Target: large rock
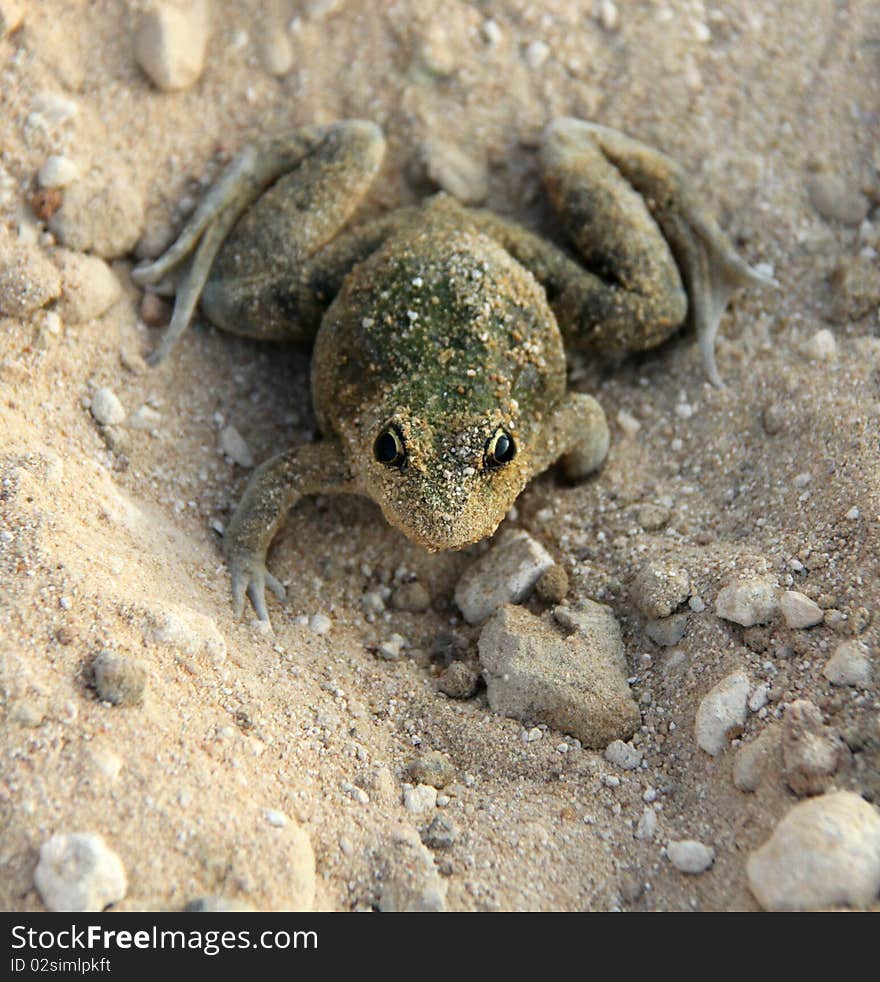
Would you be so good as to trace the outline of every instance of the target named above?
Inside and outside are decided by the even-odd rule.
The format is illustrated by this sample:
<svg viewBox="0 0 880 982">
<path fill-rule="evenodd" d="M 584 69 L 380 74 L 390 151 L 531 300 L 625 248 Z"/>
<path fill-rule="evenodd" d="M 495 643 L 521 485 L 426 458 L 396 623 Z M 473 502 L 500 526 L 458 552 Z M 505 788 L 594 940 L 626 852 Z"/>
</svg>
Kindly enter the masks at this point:
<svg viewBox="0 0 880 982">
<path fill-rule="evenodd" d="M 880 812 L 854 792 L 836 792 L 796 804 L 779 823 L 770 839 L 749 857 L 747 868 L 750 889 L 763 908 L 774 911 L 819 909 L 837 906 L 863 907 L 873 903 L 880 890 Z"/>
<path fill-rule="evenodd" d="M 479 658 L 487 684 L 489 704 L 494 711 L 529 722 L 543 722 L 580 740 L 585 746 L 602 749 L 615 740 L 628 740 L 640 723 L 640 714 L 626 681 L 626 665 L 619 627 L 608 609 L 588 602 L 581 610 L 577 630 L 565 638 L 554 628 L 548 617 L 540 618 L 522 608 L 511 606 L 502 607 L 484 626 L 479 641 Z"/>
<path fill-rule="evenodd" d="M 522 530 L 509 530 L 504 532 L 486 553 L 466 570 L 456 586 L 455 600 L 467 621 L 472 624 L 481 623 L 503 604 L 519 603 L 529 595 L 544 572 L 555 564 L 553 558 L 542 545 Z"/>
</svg>

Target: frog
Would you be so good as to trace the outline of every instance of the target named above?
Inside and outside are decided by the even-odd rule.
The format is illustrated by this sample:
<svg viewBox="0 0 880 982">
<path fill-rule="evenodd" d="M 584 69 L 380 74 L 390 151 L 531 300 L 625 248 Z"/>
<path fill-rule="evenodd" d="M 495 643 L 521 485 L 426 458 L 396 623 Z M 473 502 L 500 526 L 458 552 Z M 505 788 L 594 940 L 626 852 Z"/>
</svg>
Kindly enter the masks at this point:
<svg viewBox="0 0 880 982">
<path fill-rule="evenodd" d="M 721 385 L 715 357 L 716 335 L 729 299 L 740 286 L 768 284 L 768 277 L 741 258 L 675 160 L 615 128 L 564 116 L 546 125 L 537 153 L 544 189 L 565 241 L 558 244 L 493 211 L 463 204 L 443 192 L 368 220 L 350 223 L 382 169 L 386 143 L 380 127 L 367 119 L 308 126 L 246 146 L 204 197 L 174 243 L 158 259 L 132 270 L 139 285 L 157 284 L 183 265 L 170 323 L 148 362 L 161 364 L 183 335 L 197 308 L 218 328 L 257 341 L 291 342 L 311 349 L 311 396 L 321 439 L 284 450 L 256 467 L 223 536 L 235 617 L 241 618 L 248 598 L 259 621 L 269 621 L 266 590 L 285 600 L 286 588 L 267 568 L 267 551 L 290 509 L 306 495 L 349 493 L 370 497 L 391 524 L 428 551 L 459 549 L 492 536 L 530 480 L 559 462 L 567 481 L 582 481 L 600 469 L 610 446 L 609 426 L 595 397 L 568 389 L 566 351 L 580 350 L 602 358 L 655 348 L 692 320 L 707 379 Z"/>
</svg>

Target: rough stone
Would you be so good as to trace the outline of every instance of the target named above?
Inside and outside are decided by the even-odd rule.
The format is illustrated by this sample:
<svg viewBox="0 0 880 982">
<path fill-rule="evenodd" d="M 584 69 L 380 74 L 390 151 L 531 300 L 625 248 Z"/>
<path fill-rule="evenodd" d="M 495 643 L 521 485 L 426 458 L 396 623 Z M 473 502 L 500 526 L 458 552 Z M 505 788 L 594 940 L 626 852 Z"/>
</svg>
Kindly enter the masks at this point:
<svg viewBox="0 0 880 982">
<path fill-rule="evenodd" d="M 52 231 L 63 245 L 76 252 L 91 252 L 106 259 L 118 258 L 130 252 L 140 236 L 144 220 L 144 208 L 143 199 L 135 184 L 120 172 L 109 175 L 90 172 L 87 176 L 71 185 L 66 191 L 61 206 L 54 214 L 49 224 Z"/>
<path fill-rule="evenodd" d="M 407 765 L 406 772 L 407 779 L 416 784 L 426 784 L 438 789 L 445 787 L 455 779 L 456 772 L 454 767 L 446 755 L 438 751 L 427 751 L 413 760 Z"/>
<path fill-rule="evenodd" d="M 639 767 L 643 758 L 643 753 L 632 745 L 621 740 L 616 740 L 611 742 L 605 750 L 603 755 L 605 760 L 625 770 L 631 770 Z"/>
<path fill-rule="evenodd" d="M 429 180 L 435 185 L 450 194 L 464 204 L 478 204 L 485 200 L 488 193 L 488 167 L 485 154 L 473 154 L 441 137 L 431 136 L 425 142 L 422 149 L 422 155 L 425 171 Z"/>
<path fill-rule="evenodd" d="M 733 783 L 738 790 L 748 793 L 754 792 L 762 783 L 772 781 L 778 778 L 782 768 L 781 745 L 781 725 L 773 723 L 762 731 L 756 739 L 741 746 L 735 756 L 733 770 Z"/>
<path fill-rule="evenodd" d="M 801 802 L 793 806 L 777 826 L 769 840 L 748 858 L 747 871 L 750 889 L 764 909 L 773 911 L 816 910 L 838 906 L 865 907 L 874 902 L 880 889 L 880 811 L 853 792 L 842 791 Z"/>
<path fill-rule="evenodd" d="M 811 175 L 807 182 L 807 191 L 811 204 L 819 215 L 826 220 L 850 226 L 857 226 L 863 221 L 869 211 L 869 202 L 859 190 L 850 186 L 838 176 L 826 173 Z"/>
<path fill-rule="evenodd" d="M 619 626 L 607 608 L 594 605 L 596 611 L 589 631 L 579 630 L 565 639 L 560 636 L 547 617 L 539 618 L 521 608 L 510 606 L 501 608 L 484 627 L 479 640 L 479 657 L 487 685 L 489 704 L 494 711 L 528 722 L 543 722 L 578 739 L 589 748 L 603 748 L 616 739 L 628 740 L 640 723 L 640 715 L 626 682 L 625 661 Z"/>
<path fill-rule="evenodd" d="M 463 661 L 455 661 L 448 666 L 438 681 L 438 686 L 441 692 L 454 699 L 469 699 L 475 694 L 478 682 L 478 675 L 476 671 Z"/>
<path fill-rule="evenodd" d="M 565 568 L 559 564 L 554 564 L 543 573 L 536 584 L 536 593 L 540 600 L 549 604 L 560 604 L 565 598 L 569 590 L 569 579 Z"/>
<path fill-rule="evenodd" d="M 73 161 L 66 157 L 59 155 L 50 155 L 38 170 L 37 180 L 41 188 L 60 189 L 69 186 L 80 176 L 78 167 Z"/>
<path fill-rule="evenodd" d="M 636 576 L 632 589 L 632 600 L 643 615 L 650 619 L 666 618 L 685 602 L 690 594 L 690 579 L 687 571 L 678 564 L 661 560 L 652 560 L 642 566 Z"/>
<path fill-rule="evenodd" d="M 542 574 L 554 564 L 553 558 L 542 545 L 522 530 L 506 530 L 482 557 L 465 571 L 455 588 L 455 600 L 467 621 L 472 624 L 481 623 L 504 604 L 519 603 L 529 595 Z"/>
<path fill-rule="evenodd" d="M 156 87 L 163 91 L 181 90 L 192 86 L 199 78 L 203 69 L 210 27 L 208 0 L 156 0 L 143 14 L 135 34 L 134 47 L 137 62 Z"/>
<path fill-rule="evenodd" d="M 126 874 L 121 861 L 99 834 L 56 834 L 41 846 L 39 861 L 34 874 L 34 883 L 46 907 L 54 912 L 101 912 L 109 905 L 124 899 L 127 888 Z"/>
<path fill-rule="evenodd" d="M 431 599 L 430 594 L 424 585 L 416 580 L 402 584 L 395 589 L 391 596 L 391 605 L 394 609 L 406 612 L 419 613 L 426 611 L 430 607 Z"/>
<path fill-rule="evenodd" d="M 812 600 L 802 593 L 795 591 L 785 591 L 780 598 L 780 608 L 787 627 L 796 629 L 812 627 L 822 622 L 825 612 Z"/>
<path fill-rule="evenodd" d="M 767 577 L 754 577 L 732 583 L 720 590 L 716 598 L 715 611 L 719 617 L 747 627 L 768 622 L 775 617 L 779 609 L 779 591 L 775 582 Z"/>
<path fill-rule="evenodd" d="M 750 680 L 745 672 L 740 671 L 731 674 L 722 679 L 701 701 L 696 714 L 695 725 L 696 740 L 701 749 L 715 757 L 727 747 L 729 733 L 734 727 L 744 724 L 747 713 L 747 702 L 751 686 Z"/>
<path fill-rule="evenodd" d="M 783 775 L 787 784 L 795 794 L 800 796 L 821 794 L 829 788 L 835 773 L 848 756 L 848 751 L 841 737 L 832 729 L 824 724 L 821 711 L 809 700 L 798 700 L 787 707 L 782 724 L 782 745 Z"/>
<path fill-rule="evenodd" d="M 455 843 L 458 833 L 455 823 L 447 815 L 437 815 L 423 832 L 421 838 L 427 847 L 434 850 L 441 849 L 448 849 Z"/>
<path fill-rule="evenodd" d="M 834 685 L 843 686 L 866 687 L 870 685 L 872 674 L 868 647 L 860 641 L 851 640 L 843 642 L 837 645 L 832 656 L 826 663 L 823 669 L 823 675 Z"/>
<path fill-rule="evenodd" d="M 649 620 L 645 626 L 645 632 L 654 643 L 660 646 L 670 647 L 681 641 L 685 634 L 688 622 L 688 614 L 681 612 L 661 619 Z"/>
<path fill-rule="evenodd" d="M 89 321 L 100 316 L 110 308 L 121 296 L 121 288 L 119 282 L 107 263 L 97 257 L 62 250 L 56 257 L 62 280 L 62 294 L 56 309 L 66 322 L 74 324 Z"/>
</svg>

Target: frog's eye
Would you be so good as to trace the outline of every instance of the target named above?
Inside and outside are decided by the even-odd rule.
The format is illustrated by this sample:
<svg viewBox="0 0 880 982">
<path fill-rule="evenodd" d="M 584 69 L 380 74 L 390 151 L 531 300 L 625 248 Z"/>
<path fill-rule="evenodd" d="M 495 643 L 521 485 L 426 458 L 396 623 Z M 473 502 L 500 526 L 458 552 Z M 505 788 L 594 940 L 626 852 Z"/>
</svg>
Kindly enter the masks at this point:
<svg viewBox="0 0 880 982">
<path fill-rule="evenodd" d="M 374 455 L 377 461 L 387 466 L 392 467 L 402 468 L 406 460 L 406 451 L 401 434 L 393 427 L 388 427 L 380 433 L 374 444 Z"/>
<path fill-rule="evenodd" d="M 516 445 L 512 436 L 502 429 L 498 429 L 487 442 L 484 457 L 484 467 L 489 468 L 498 468 L 507 464 L 513 459 L 516 453 Z"/>
</svg>

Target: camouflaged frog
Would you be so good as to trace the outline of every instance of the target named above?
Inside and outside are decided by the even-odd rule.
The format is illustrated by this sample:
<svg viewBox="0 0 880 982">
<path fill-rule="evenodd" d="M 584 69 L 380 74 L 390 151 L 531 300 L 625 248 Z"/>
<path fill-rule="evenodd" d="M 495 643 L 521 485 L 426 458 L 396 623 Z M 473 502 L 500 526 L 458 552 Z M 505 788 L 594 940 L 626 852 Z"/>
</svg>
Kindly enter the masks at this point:
<svg viewBox="0 0 880 982">
<path fill-rule="evenodd" d="M 581 479 L 602 464 L 610 438 L 602 409 L 591 396 L 566 391 L 565 346 L 615 352 L 649 349 L 666 339 L 691 315 L 709 379 L 718 382 L 713 340 L 728 297 L 738 285 L 765 281 L 741 259 L 696 198 L 678 166 L 664 155 L 611 129 L 566 117 L 550 124 L 543 138 L 539 160 L 550 202 L 579 258 L 495 214 L 462 206 L 443 194 L 347 231 L 344 227 L 370 186 L 384 159 L 384 137 L 374 124 L 360 120 L 307 128 L 243 151 L 205 198 L 175 244 L 159 260 L 133 273 L 140 284 L 156 283 L 185 258 L 193 257 L 177 293 L 173 318 L 151 362 L 160 362 L 183 333 L 197 304 L 216 326 L 246 337 L 313 345 L 312 397 L 323 440 L 280 453 L 257 468 L 224 535 L 235 610 L 240 616 L 246 592 L 259 618 L 267 621 L 266 586 L 283 599 L 284 587 L 266 570 L 266 552 L 289 508 L 305 494 L 360 493 L 376 501 L 389 522 L 429 550 L 456 549 L 491 535 L 530 479 L 560 459 L 569 479 Z"/>
</svg>

